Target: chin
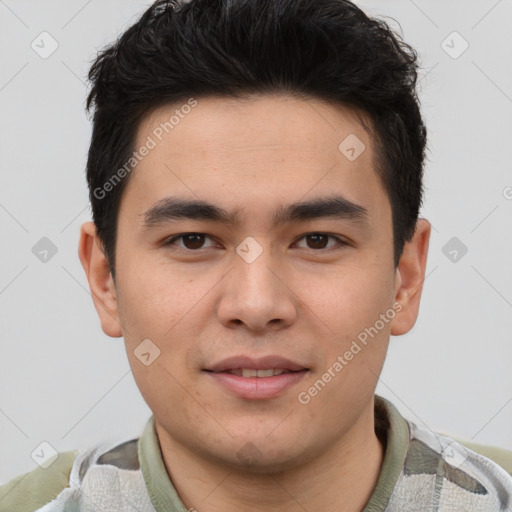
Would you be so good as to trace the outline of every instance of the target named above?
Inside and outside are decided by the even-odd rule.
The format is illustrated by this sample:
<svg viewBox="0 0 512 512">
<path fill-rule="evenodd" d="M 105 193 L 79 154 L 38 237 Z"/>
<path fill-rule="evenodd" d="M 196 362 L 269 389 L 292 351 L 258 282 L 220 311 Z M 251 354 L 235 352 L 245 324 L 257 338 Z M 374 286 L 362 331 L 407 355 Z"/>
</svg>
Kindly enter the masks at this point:
<svg viewBox="0 0 512 512">
<path fill-rule="evenodd" d="M 229 466 L 238 473 L 243 472 L 258 475 L 278 474 L 296 468 L 300 463 L 297 458 L 283 457 L 273 458 L 275 457 L 266 457 L 262 456 L 259 460 L 241 460 L 237 457 L 234 461 L 232 458 L 229 462 L 225 461 L 223 463 Z"/>
<path fill-rule="evenodd" d="M 281 446 L 276 446 L 276 443 L 269 440 L 265 435 L 258 437 L 252 437 L 235 445 L 230 455 L 229 459 L 226 459 L 226 451 L 217 454 L 217 462 L 230 467 L 233 471 L 257 474 L 271 474 L 280 473 L 294 468 L 306 462 L 308 458 L 305 453 L 295 453 L 299 445 L 295 444 L 291 445 L 283 440 Z"/>
</svg>

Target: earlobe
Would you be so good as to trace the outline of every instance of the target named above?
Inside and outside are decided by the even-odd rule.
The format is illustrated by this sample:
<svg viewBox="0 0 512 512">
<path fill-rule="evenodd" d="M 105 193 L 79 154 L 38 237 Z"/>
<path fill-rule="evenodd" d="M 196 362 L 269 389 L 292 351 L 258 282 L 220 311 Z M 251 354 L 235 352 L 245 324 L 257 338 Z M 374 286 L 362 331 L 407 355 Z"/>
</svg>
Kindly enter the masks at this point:
<svg viewBox="0 0 512 512">
<path fill-rule="evenodd" d="M 86 274 L 94 304 L 100 318 L 102 329 L 108 336 L 115 337 L 121 337 L 123 333 L 119 319 L 117 299 L 116 291 L 106 257 L 104 253 L 102 244 L 96 233 L 96 228 L 94 222 L 86 222 L 81 227 L 79 245 L 78 251 L 80 260 Z"/>
<path fill-rule="evenodd" d="M 391 335 L 401 335 L 410 331 L 414 325 L 418 316 L 421 294 L 425 277 L 425 273 L 431 228 L 430 223 L 424 219 L 418 219 L 415 232 L 412 240 L 406 243 L 398 265 L 395 288 L 395 302 L 401 303 L 401 311 L 396 315 L 391 324 Z"/>
</svg>

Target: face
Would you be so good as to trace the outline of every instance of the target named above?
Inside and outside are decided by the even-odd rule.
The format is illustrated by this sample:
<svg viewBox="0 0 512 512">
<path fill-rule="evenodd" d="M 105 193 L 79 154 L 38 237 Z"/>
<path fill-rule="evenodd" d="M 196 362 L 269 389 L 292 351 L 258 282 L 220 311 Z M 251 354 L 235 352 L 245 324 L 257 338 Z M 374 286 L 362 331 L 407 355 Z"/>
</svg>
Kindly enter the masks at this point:
<svg viewBox="0 0 512 512">
<path fill-rule="evenodd" d="M 196 105 L 162 136 L 162 126 L 181 106 L 166 106 L 152 113 L 139 126 L 136 149 L 152 138 L 156 143 L 133 170 L 119 206 L 115 291 L 107 308 L 99 308 L 104 330 L 111 335 L 124 335 L 128 359 L 141 394 L 154 414 L 160 438 L 208 459 L 236 467 L 252 459 L 255 470 L 284 469 L 318 456 L 340 441 L 373 430 L 373 394 L 385 357 L 390 334 L 400 334 L 413 326 L 414 308 L 400 303 L 404 279 L 394 267 L 391 205 L 375 169 L 373 140 L 354 111 L 317 100 L 300 100 L 285 96 L 256 96 L 249 100 L 198 98 Z M 205 201 L 201 208 L 185 205 L 175 208 L 177 201 Z M 256 370 L 279 369 L 254 376 Z"/>
</svg>

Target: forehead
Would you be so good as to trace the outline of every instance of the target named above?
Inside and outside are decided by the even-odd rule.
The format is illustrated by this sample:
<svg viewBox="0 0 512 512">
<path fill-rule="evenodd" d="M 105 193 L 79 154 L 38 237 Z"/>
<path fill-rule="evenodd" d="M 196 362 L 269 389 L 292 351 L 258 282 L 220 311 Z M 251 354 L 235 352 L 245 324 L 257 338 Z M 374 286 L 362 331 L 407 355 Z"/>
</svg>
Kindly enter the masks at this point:
<svg viewBox="0 0 512 512">
<path fill-rule="evenodd" d="M 325 152 L 330 149 L 339 150 L 340 139 L 352 134 L 372 146 L 370 131 L 371 121 L 366 114 L 344 105 L 326 102 L 317 98 L 300 99 L 289 95 L 276 94 L 256 94 L 247 98 L 223 97 L 203 97 L 163 106 L 151 112 L 141 121 L 137 134 L 137 145 L 142 145 L 149 134 L 153 135 L 157 143 L 171 141 L 174 135 L 180 137 L 180 143 L 188 139 L 194 144 L 214 144 L 227 150 L 256 150 L 264 146 L 268 149 L 290 149 Z"/>
<path fill-rule="evenodd" d="M 302 198 L 336 191 L 356 204 L 362 204 L 371 212 L 371 203 L 386 202 L 387 198 L 375 169 L 373 139 L 368 118 L 349 108 L 315 99 L 304 100 L 282 95 L 262 95 L 244 100 L 229 98 L 197 98 L 193 107 L 191 101 L 160 107 L 142 120 L 138 129 L 135 148 L 152 147 L 132 171 L 128 185 L 123 197 L 130 196 L 130 203 L 135 208 L 148 207 L 169 195 L 203 199 L 229 210 L 229 206 L 236 204 L 238 211 L 254 207 L 262 215 L 266 205 L 288 202 L 291 198 L 295 203 Z"/>
</svg>

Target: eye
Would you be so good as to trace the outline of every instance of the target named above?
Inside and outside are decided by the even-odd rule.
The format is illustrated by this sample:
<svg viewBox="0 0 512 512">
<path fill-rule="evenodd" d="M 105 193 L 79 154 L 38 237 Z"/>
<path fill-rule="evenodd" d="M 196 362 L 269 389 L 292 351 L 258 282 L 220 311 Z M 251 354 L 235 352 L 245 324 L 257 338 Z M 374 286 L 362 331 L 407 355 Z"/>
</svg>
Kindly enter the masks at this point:
<svg viewBox="0 0 512 512">
<path fill-rule="evenodd" d="M 213 240 L 209 236 L 203 233 L 184 233 L 173 237 L 163 244 L 166 246 L 176 246 L 179 248 L 194 252 L 203 249 L 214 246 L 214 244 L 205 246 L 204 244 L 206 239 Z M 306 240 L 306 247 L 301 247 L 307 249 L 312 249 L 316 251 L 324 249 L 329 249 L 338 246 L 342 246 L 349 245 L 339 237 L 325 233 L 316 232 L 304 235 L 298 240 Z M 334 240 L 334 244 L 328 245 L 329 239 Z M 181 240 L 181 244 L 176 243 Z"/>
<path fill-rule="evenodd" d="M 340 246 L 348 245 L 345 241 L 340 238 L 336 236 L 325 233 L 310 233 L 303 236 L 300 240 L 304 239 L 310 242 L 306 244 L 309 246 L 305 248 L 307 248 L 316 250 L 327 249 L 334 247 L 337 245 Z M 327 245 L 329 239 L 332 239 L 336 241 L 336 243 L 330 246 Z"/>
<path fill-rule="evenodd" d="M 177 240 L 182 239 L 183 243 L 182 245 L 178 245 L 178 247 L 193 251 L 198 250 L 204 248 L 203 246 L 205 239 L 210 238 L 209 236 L 203 233 L 187 233 L 175 236 L 166 242 L 164 245 L 168 246 L 175 245 Z"/>
</svg>

